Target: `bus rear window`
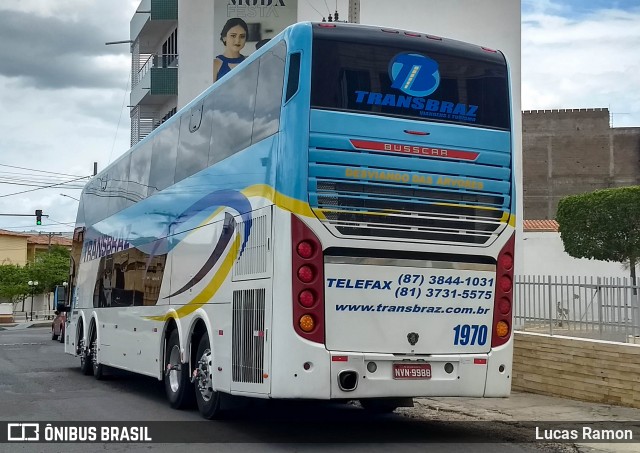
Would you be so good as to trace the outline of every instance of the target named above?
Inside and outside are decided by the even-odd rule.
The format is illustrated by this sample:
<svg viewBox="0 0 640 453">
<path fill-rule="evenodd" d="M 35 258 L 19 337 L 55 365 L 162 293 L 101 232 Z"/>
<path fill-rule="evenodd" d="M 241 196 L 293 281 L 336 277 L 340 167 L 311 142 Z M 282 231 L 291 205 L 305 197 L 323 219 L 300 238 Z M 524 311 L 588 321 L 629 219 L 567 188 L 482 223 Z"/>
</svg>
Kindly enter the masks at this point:
<svg viewBox="0 0 640 453">
<path fill-rule="evenodd" d="M 311 106 L 315 108 L 394 116 L 419 120 L 452 122 L 483 127 L 506 129 L 510 128 L 508 83 L 506 64 L 502 58 L 474 58 L 419 48 L 408 49 L 382 45 L 322 39 L 314 39 L 313 58 Z"/>
</svg>

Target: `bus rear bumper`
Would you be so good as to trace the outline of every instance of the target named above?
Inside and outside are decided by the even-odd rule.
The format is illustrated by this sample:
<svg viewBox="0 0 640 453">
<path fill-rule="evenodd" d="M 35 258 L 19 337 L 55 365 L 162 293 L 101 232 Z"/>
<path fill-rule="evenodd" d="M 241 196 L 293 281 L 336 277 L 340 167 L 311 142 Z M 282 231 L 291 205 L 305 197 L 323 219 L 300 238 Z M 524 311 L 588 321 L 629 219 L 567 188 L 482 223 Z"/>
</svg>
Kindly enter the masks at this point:
<svg viewBox="0 0 640 453">
<path fill-rule="evenodd" d="M 511 361 L 508 353 L 509 347 L 486 354 L 415 356 L 395 356 L 391 354 L 373 354 L 331 351 L 331 399 L 350 399 L 392 397 L 419 397 L 442 396 L 471 397 L 507 397 L 510 392 Z M 492 383 L 488 382 L 488 375 Z"/>
</svg>

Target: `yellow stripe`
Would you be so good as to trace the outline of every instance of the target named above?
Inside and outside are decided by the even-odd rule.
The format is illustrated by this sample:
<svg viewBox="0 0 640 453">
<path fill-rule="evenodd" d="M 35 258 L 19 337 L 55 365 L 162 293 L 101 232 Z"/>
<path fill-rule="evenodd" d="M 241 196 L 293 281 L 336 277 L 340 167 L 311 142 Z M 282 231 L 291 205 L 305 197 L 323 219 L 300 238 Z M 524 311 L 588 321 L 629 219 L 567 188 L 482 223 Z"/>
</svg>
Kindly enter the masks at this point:
<svg viewBox="0 0 640 453">
<path fill-rule="evenodd" d="M 176 310 L 177 318 L 181 318 L 190 314 L 197 310 L 201 305 L 209 302 L 217 292 L 228 276 L 234 264 L 240 248 L 240 236 L 237 234 L 230 250 L 215 275 L 206 287 L 188 303 Z M 149 317 L 147 319 L 164 322 L 173 316 L 168 314 L 163 316 Z"/>
<path fill-rule="evenodd" d="M 246 197 L 257 196 L 271 200 L 275 205 L 281 208 L 297 214 L 308 217 L 314 217 L 314 214 L 308 203 L 292 198 L 275 191 L 271 186 L 259 184 L 245 188 L 242 192 Z"/>
</svg>

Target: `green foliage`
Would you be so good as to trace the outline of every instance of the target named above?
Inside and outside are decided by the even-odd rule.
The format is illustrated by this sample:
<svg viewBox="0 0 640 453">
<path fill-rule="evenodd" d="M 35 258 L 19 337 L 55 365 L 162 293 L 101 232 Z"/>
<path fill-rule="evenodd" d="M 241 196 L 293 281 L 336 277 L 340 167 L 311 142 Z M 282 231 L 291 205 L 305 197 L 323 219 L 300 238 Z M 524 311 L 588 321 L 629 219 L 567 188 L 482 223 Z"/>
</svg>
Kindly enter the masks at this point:
<svg viewBox="0 0 640 453">
<path fill-rule="evenodd" d="M 15 265 L 0 265 L 0 297 L 11 299 L 20 296 L 26 296 L 31 294 L 31 289 L 27 283 L 29 280 L 38 281 L 38 285 L 35 291 L 36 294 L 52 291 L 55 286 L 61 284 L 68 279 L 70 259 L 70 253 L 66 248 L 59 246 L 53 246 L 49 252 L 43 253 L 37 255 L 34 263 L 30 263 L 26 266 L 22 267 Z"/>
<path fill-rule="evenodd" d="M 0 265 L 0 298 L 12 299 L 18 296 L 26 295 L 29 291 L 27 283 L 29 279 L 26 268 L 15 265 Z"/>
<path fill-rule="evenodd" d="M 557 212 L 557 219 L 562 240 L 566 252 L 573 257 L 628 263 L 631 269 L 631 276 L 635 278 L 635 267 L 640 257 L 640 186 L 634 186 L 601 190 L 583 194 L 568 196 L 560 200 Z"/>
<path fill-rule="evenodd" d="M 48 292 L 53 291 L 54 287 L 68 280 L 70 260 L 70 253 L 68 249 L 60 246 L 52 246 L 50 251 L 46 253 L 37 254 L 35 261 L 29 268 L 34 280 L 39 280 L 38 292 Z"/>
</svg>

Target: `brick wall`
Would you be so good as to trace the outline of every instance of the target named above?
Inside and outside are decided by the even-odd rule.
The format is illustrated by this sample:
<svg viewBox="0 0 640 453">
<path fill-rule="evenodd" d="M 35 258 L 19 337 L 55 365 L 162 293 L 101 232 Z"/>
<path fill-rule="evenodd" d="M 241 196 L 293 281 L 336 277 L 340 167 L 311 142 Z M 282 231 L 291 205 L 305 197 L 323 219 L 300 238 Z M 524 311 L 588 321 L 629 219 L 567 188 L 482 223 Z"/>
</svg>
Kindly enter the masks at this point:
<svg viewBox="0 0 640 453">
<path fill-rule="evenodd" d="M 640 345 L 619 343 L 522 332 L 516 332 L 515 340 L 512 387 L 515 390 L 574 399 L 584 401 L 640 408 Z"/>
</svg>

